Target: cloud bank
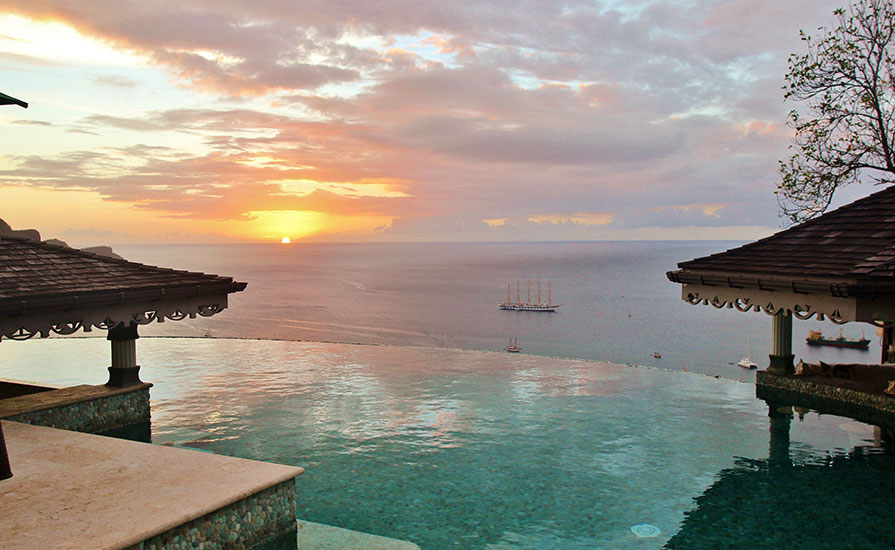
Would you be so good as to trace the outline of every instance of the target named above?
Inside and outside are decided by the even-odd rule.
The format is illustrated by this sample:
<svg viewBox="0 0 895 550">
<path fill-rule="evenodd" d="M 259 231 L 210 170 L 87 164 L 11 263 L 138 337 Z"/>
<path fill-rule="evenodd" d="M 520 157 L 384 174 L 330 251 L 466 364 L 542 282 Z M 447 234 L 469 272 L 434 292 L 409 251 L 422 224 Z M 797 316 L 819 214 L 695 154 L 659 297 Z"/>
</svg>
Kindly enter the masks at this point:
<svg viewBox="0 0 895 550">
<path fill-rule="evenodd" d="M 87 190 L 160 216 L 190 220 L 251 222 L 262 212 L 312 212 L 335 219 L 368 219 L 348 233 L 336 223 L 321 227 L 316 238 L 406 238 L 545 239 L 672 236 L 675 229 L 729 237 L 721 228 L 744 228 L 761 233 L 779 226 L 774 196 L 777 159 L 785 157 L 789 136 L 781 88 L 788 53 L 801 50 L 797 29 L 829 24 L 836 1 L 636 1 L 438 2 L 434 1 L 252 2 L 189 0 L 177 3 L 12 0 L 4 12 L 35 21 L 60 22 L 108 48 L 142 59 L 140 67 L 66 65 L 96 100 L 26 124 L 33 133 L 64 143 L 49 153 L 38 143 L 19 146 L 0 172 L 3 184 L 49 189 Z M 44 89 L 59 60 L 0 50 L 4 70 L 29 72 L 28 94 L 62 105 L 62 82 Z M 153 97 L 166 94 L 146 74 L 160 71 L 186 100 L 174 106 Z M 103 98 L 126 101 L 129 94 L 140 98 L 140 109 L 109 109 Z M 102 137 L 99 147 L 79 148 L 77 135 Z M 100 225 L 72 230 L 104 231 Z"/>
</svg>

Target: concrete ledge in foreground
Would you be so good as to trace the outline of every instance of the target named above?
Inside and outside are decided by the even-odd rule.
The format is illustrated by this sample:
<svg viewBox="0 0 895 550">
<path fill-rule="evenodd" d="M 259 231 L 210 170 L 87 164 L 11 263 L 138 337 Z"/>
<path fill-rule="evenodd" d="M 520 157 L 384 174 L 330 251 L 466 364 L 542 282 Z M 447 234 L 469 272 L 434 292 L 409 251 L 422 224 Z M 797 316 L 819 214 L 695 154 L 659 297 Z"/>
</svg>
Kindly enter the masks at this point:
<svg viewBox="0 0 895 550">
<path fill-rule="evenodd" d="M 1 547 L 21 550 L 72 549 L 173 549 L 203 547 L 210 548 L 242 548 L 262 550 L 296 549 L 296 531 L 294 478 L 304 471 L 300 468 L 235 458 L 18 423 L 2 421 L 14 477 L 0 482 L 0 500 L 3 512 L 0 516 Z"/>
</svg>

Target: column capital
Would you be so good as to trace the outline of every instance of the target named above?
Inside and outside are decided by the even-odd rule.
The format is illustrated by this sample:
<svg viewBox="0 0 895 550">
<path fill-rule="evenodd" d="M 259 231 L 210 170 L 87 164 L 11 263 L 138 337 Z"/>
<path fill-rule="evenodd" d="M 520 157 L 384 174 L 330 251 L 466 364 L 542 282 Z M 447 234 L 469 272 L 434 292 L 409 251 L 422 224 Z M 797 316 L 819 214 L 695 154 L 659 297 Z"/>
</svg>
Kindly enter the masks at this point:
<svg viewBox="0 0 895 550">
<path fill-rule="evenodd" d="M 112 341 L 120 341 L 135 340 L 139 338 L 136 324 L 125 325 L 121 323 L 113 327 L 108 330 L 107 340 Z"/>
</svg>

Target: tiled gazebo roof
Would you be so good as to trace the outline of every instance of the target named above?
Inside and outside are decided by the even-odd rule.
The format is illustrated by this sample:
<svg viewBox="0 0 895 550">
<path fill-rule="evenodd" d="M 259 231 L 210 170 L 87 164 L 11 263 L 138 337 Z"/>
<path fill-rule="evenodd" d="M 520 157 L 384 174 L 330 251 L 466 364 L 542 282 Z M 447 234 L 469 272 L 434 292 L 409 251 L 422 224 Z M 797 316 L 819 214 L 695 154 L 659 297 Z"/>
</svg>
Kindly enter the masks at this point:
<svg viewBox="0 0 895 550">
<path fill-rule="evenodd" d="M 864 198 L 814 219 L 755 242 L 717 254 L 679 263 L 679 270 L 666 273 L 670 281 L 684 284 L 683 298 L 692 303 L 713 303 L 717 308 L 727 304 L 743 310 L 759 306 L 770 313 L 783 307 L 803 317 L 822 312 L 835 319 L 868 321 L 887 319 L 895 314 L 895 199 L 895 185 Z M 852 306 L 842 309 L 843 300 L 849 300 Z M 811 314 L 804 309 L 814 303 Z"/>
<path fill-rule="evenodd" d="M 51 332 L 69 334 L 81 329 L 88 331 L 93 327 L 108 328 L 122 322 L 142 324 L 167 319 L 177 320 L 198 315 L 210 316 L 226 308 L 228 294 L 243 290 L 247 285 L 222 276 L 155 267 L 45 243 L 16 238 L 0 237 L 0 338 L 27 338 L 39 333 L 45 336 Z"/>
</svg>

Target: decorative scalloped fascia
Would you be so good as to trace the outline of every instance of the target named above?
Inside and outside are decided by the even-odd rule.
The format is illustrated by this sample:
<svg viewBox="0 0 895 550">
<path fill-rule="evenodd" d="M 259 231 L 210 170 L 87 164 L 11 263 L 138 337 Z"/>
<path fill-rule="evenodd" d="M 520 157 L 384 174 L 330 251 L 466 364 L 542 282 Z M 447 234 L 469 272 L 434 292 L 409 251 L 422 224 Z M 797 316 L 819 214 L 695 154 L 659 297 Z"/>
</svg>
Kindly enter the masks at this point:
<svg viewBox="0 0 895 550">
<path fill-rule="evenodd" d="M 826 318 L 835 323 L 843 323 L 851 321 L 869 321 L 864 319 L 857 319 L 857 301 L 853 298 L 844 298 L 818 294 L 805 294 L 781 291 L 766 291 L 754 289 L 741 289 L 717 286 L 707 286 L 695 284 L 683 284 L 682 289 L 682 300 L 694 305 L 703 304 L 712 306 L 718 309 L 725 308 L 734 308 L 740 311 L 763 311 L 769 315 L 774 315 L 782 310 L 790 313 L 798 319 L 806 320 L 816 315 L 818 320 Z"/>
<path fill-rule="evenodd" d="M 36 336 L 47 337 L 52 333 L 63 335 L 73 334 L 79 330 L 90 332 L 95 328 L 106 330 L 121 323 L 130 324 L 145 325 L 155 321 L 160 323 L 169 320 L 177 321 L 198 316 L 209 317 L 226 309 L 228 305 L 228 298 L 226 294 L 171 300 L 148 301 L 93 308 L 87 308 L 0 318 L 0 339 L 24 340 Z"/>
</svg>

